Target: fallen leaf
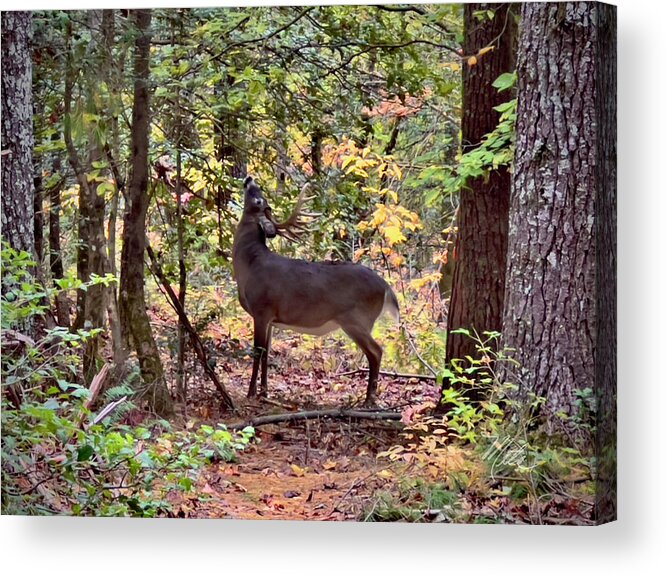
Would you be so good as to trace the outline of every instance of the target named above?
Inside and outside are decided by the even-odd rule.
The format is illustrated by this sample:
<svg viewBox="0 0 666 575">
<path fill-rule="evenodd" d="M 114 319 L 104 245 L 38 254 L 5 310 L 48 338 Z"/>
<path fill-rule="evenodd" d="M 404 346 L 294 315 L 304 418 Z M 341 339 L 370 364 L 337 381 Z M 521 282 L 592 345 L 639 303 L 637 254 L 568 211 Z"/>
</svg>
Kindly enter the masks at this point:
<svg viewBox="0 0 666 575">
<path fill-rule="evenodd" d="M 303 468 L 302 468 L 296 464 L 291 463 L 290 467 L 293 473 L 296 477 L 303 477 L 307 471 Z"/>
</svg>

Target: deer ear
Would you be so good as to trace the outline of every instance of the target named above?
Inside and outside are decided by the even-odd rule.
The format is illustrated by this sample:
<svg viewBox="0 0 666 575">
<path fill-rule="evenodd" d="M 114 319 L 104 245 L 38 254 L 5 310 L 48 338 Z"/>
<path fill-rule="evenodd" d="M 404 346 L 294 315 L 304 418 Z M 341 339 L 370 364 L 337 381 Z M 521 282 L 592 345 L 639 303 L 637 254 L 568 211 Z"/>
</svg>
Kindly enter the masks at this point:
<svg viewBox="0 0 666 575">
<path fill-rule="evenodd" d="M 273 221 L 271 221 L 270 213 L 269 209 L 264 213 L 260 214 L 259 217 L 258 222 L 264 233 L 266 237 L 270 239 L 275 237 L 277 234 L 277 230 L 276 226 Z"/>
<path fill-rule="evenodd" d="M 247 188 L 251 182 L 252 183 L 254 181 L 252 177 L 253 176 L 247 176 L 244 181 L 244 188 Z"/>
</svg>

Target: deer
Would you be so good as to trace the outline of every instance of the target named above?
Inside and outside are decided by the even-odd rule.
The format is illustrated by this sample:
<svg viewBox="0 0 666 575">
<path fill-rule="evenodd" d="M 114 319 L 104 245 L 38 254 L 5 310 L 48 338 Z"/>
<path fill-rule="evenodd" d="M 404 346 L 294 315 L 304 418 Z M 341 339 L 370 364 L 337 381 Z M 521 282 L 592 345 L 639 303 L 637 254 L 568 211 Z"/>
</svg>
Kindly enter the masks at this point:
<svg viewBox="0 0 666 575">
<path fill-rule="evenodd" d="M 317 336 L 322 336 L 340 329 L 362 350 L 369 364 L 368 382 L 364 407 L 376 406 L 377 383 L 383 351 L 371 333 L 376 320 L 385 312 L 399 323 L 399 306 L 395 294 L 386 281 L 369 268 L 357 263 L 332 261 L 314 262 L 285 257 L 269 249 L 265 241 L 279 235 L 291 240 L 299 239 L 306 229 L 303 217 L 319 215 L 301 211 L 310 184 L 304 186 L 290 216 L 282 223 L 276 221 L 260 187 L 250 175 L 244 181 L 243 211 L 235 233 L 232 251 L 233 270 L 241 306 L 252 317 L 254 330 L 252 371 L 247 397 L 257 397 L 257 379 L 261 368 L 261 383 L 260 396 L 267 397 L 267 366 L 273 328 L 284 329 Z"/>
</svg>

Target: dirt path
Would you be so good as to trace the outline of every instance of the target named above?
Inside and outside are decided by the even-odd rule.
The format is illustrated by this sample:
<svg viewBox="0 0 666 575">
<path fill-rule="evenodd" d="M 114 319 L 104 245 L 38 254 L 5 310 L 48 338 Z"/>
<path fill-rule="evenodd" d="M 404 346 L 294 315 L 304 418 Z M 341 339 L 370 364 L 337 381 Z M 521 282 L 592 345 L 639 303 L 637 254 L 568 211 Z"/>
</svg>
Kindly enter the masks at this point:
<svg viewBox="0 0 666 575">
<path fill-rule="evenodd" d="M 372 497 L 394 476 L 387 470 L 388 462 L 376 456 L 399 441 L 400 423 L 391 421 L 322 419 L 266 425 L 256 428 L 257 438 L 244 452 L 239 453 L 238 462 L 210 464 L 204 471 L 191 494 L 169 494 L 175 516 L 186 517 L 265 519 L 346 520 L 362 519 L 364 509 L 372 505 Z M 232 415 L 220 411 L 220 401 L 216 390 L 199 374 L 191 384 L 187 407 L 182 414 L 183 422 L 210 424 L 247 422 L 257 416 L 296 411 L 359 406 L 364 398 L 367 374 L 344 375 L 340 373 L 356 366 L 340 364 L 337 370 L 323 369 L 330 348 L 321 348 L 308 356 L 289 338 L 275 342 L 272 350 L 268 401 L 250 401 L 245 398 L 251 365 L 251 359 L 240 353 L 236 361 L 227 361 L 223 367 L 224 383 L 237 405 L 238 413 Z M 432 382 L 380 376 L 379 399 L 381 408 L 399 410 L 437 396 L 436 385 Z M 191 363 L 192 375 L 199 371 L 199 365 Z"/>
<path fill-rule="evenodd" d="M 381 480 L 382 468 L 373 455 L 331 458 L 314 453 L 304 462 L 304 448 L 294 444 L 286 445 L 280 441 L 265 438 L 261 444 L 255 446 L 243 455 L 238 463 L 224 463 L 209 466 L 200 479 L 197 489 L 189 497 L 175 496 L 173 501 L 177 516 L 190 517 L 253 519 L 346 520 L 356 519 L 369 495 Z"/>
</svg>

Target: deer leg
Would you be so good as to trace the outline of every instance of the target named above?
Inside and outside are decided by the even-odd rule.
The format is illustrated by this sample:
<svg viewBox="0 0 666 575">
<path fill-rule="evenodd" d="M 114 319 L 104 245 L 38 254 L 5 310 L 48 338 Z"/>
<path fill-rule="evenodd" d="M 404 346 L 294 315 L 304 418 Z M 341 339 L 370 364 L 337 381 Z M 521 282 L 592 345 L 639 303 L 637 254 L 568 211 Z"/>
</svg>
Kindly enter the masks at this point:
<svg viewBox="0 0 666 575">
<path fill-rule="evenodd" d="M 260 396 L 265 397 L 267 396 L 267 362 L 271 344 L 272 336 L 272 324 L 269 324 L 267 329 L 266 344 L 265 352 L 261 358 L 261 377 Z"/>
<path fill-rule="evenodd" d="M 367 357 L 369 365 L 369 375 L 368 384 L 364 406 L 369 407 L 374 406 L 376 402 L 376 392 L 377 382 L 382 356 L 382 348 L 373 338 L 370 331 L 359 326 L 343 326 L 342 329 L 361 349 Z"/>
<path fill-rule="evenodd" d="M 253 366 L 250 384 L 247 397 L 255 397 L 257 394 L 257 388 L 256 384 L 260 366 L 262 367 L 262 393 L 267 389 L 266 370 L 267 365 L 266 360 L 268 352 L 270 323 L 259 319 L 255 318 L 254 323 L 254 337 L 253 360 Z"/>
</svg>

